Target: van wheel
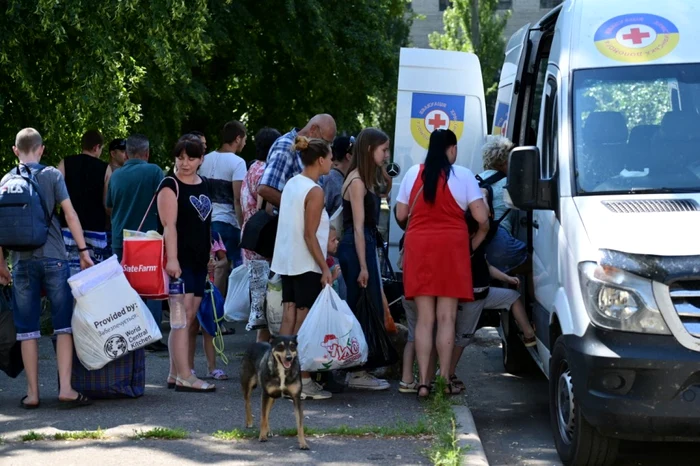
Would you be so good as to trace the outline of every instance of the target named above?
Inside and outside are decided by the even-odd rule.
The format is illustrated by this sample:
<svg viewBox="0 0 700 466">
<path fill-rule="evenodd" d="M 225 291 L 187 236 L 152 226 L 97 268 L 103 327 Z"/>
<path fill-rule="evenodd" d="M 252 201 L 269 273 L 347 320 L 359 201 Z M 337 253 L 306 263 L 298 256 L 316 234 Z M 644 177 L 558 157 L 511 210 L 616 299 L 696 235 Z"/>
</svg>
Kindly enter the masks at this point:
<svg viewBox="0 0 700 466">
<path fill-rule="evenodd" d="M 556 343 L 551 358 L 549 384 L 550 421 L 555 440 L 556 448 L 561 459 L 566 466 L 605 466 L 612 465 L 616 460 L 619 444 L 619 440 L 603 436 L 587 422 L 581 408 L 577 403 L 574 391 L 574 383 L 569 366 L 567 352 L 563 339 L 559 338 Z"/>
<path fill-rule="evenodd" d="M 506 372 L 515 375 L 521 375 L 536 372 L 537 367 L 526 348 L 519 337 L 517 331 L 517 326 L 510 312 L 501 312 L 502 353 L 503 365 Z"/>
</svg>

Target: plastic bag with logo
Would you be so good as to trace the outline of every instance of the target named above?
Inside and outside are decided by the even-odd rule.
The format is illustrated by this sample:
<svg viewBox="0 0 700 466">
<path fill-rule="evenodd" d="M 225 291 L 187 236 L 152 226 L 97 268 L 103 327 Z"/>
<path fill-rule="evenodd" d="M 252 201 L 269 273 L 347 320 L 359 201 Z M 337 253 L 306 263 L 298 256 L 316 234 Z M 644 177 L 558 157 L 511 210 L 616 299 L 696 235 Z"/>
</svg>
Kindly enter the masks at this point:
<svg viewBox="0 0 700 466">
<path fill-rule="evenodd" d="M 302 371 L 312 372 L 344 369 L 361 365 L 366 361 L 368 354 L 368 347 L 360 324 L 345 301 L 341 300 L 331 286 L 327 285 L 321 293 L 310 310 L 298 333 L 298 349 Z"/>
<path fill-rule="evenodd" d="M 162 236 L 155 231 L 143 232 L 128 230 L 124 230 L 123 251 L 122 265 L 124 274 L 129 283 L 140 296 L 156 300 L 164 300 L 168 298 L 169 279 L 165 269 L 164 241 Z"/>
<path fill-rule="evenodd" d="M 129 284 L 116 257 L 112 255 L 110 259 L 75 275 L 68 280 L 76 302 L 72 319 L 72 328 L 76 352 L 83 366 L 90 370 L 100 369 L 110 362 L 128 353 L 160 340 L 162 336 L 159 327 L 153 318 L 148 308 L 137 293 Z"/>
</svg>

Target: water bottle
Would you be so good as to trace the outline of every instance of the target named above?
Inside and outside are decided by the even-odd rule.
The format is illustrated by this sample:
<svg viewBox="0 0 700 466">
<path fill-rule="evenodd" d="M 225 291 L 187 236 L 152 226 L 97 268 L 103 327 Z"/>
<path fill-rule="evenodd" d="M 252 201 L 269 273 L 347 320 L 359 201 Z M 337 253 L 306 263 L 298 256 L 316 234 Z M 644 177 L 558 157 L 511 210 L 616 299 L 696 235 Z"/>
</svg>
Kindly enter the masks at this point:
<svg viewBox="0 0 700 466">
<path fill-rule="evenodd" d="M 180 279 L 170 280 L 169 289 L 170 324 L 172 329 L 181 329 L 186 327 L 186 314 L 184 298 L 185 298 L 185 291 L 184 282 Z"/>
</svg>

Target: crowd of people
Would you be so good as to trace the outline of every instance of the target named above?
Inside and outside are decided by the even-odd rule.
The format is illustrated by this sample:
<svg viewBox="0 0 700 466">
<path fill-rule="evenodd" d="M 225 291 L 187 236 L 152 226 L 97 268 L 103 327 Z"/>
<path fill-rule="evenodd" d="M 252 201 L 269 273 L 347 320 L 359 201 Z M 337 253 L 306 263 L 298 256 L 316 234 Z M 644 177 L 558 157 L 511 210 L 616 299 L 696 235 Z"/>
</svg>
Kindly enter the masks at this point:
<svg viewBox="0 0 700 466">
<path fill-rule="evenodd" d="M 280 334 L 295 335 L 324 287 L 331 284 L 354 313 L 361 296 L 366 296 L 383 319 L 387 307 L 378 252 L 384 242 L 378 232 L 381 198 L 391 190 L 391 180 L 383 168 L 389 159 L 390 137 L 380 130 L 367 127 L 355 137 L 336 137 L 336 123 L 329 114 L 315 115 L 304 127 L 284 133 L 265 127 L 255 135 L 255 160 L 249 165 L 238 155 L 247 143 L 247 127 L 234 120 L 223 125 L 220 148 L 207 154 L 205 135 L 197 131 L 183 135 L 174 146 L 170 172 L 150 162 L 149 138 L 138 133 L 109 143 L 109 163 L 101 160 L 104 141 L 99 131 L 87 131 L 81 141 L 82 153 L 63 159 L 56 169 L 40 164 L 44 148 L 41 135 L 31 127 L 18 132 L 13 149 L 21 165 L 32 171 L 44 203 L 51 214 L 48 241 L 35 251 L 11 252 L 12 273 L 0 250 L 0 283 L 13 283 L 13 314 L 27 378 L 27 393 L 20 405 L 28 409 L 39 407 L 38 348 L 42 289 L 50 303 L 60 384 L 59 401 L 82 406 L 91 400 L 71 387 L 73 352 L 71 321 L 73 298 L 67 281 L 71 274 L 108 258 L 112 253 L 123 259 L 123 230 L 160 231 L 164 237 L 167 275 L 184 282 L 186 327 L 170 331 L 167 345 L 159 341 L 149 346 L 150 351 L 170 351 L 170 368 L 166 386 L 182 392 L 212 392 L 216 385 L 197 376 L 194 366 L 195 343 L 200 327 L 197 317 L 208 277 L 225 297 L 230 270 L 245 263 L 250 281 L 250 316 L 246 328 L 257 333 L 257 341 L 270 341 L 265 304 L 268 281 L 274 273 L 281 276 L 283 312 Z M 395 212 L 397 222 L 406 232 L 403 242 L 403 274 L 408 336 L 399 391 L 425 397 L 429 395 L 438 361 L 450 395 L 465 389 L 455 374 L 456 364 L 474 332 L 484 308 L 512 309 L 526 345 L 535 345 L 534 333 L 515 288 L 520 284 L 515 275 L 527 262 L 525 246 L 512 235 L 511 216 L 503 201 L 507 155 L 512 145 L 504 138 L 490 138 L 484 147 L 485 172 L 476 177 L 469 169 L 455 165 L 458 138 L 449 130 L 433 131 L 425 162 L 410 168 L 401 182 Z M 376 367 L 359 367 L 346 371 L 340 383 L 334 373 L 302 374 L 302 399 L 326 399 L 345 388 L 386 391 L 391 385 L 368 371 Z M 268 258 L 239 246 L 247 223 L 262 209 L 279 218 L 273 256 Z M 217 381 L 229 378 L 217 365 L 212 336 L 203 331 L 208 378 Z M 147 304 L 158 324 L 162 320 L 162 301 L 148 300 Z M 414 352 L 420 369 L 417 381 L 413 375 Z M 490 286 L 495 279 L 504 287 Z"/>
</svg>

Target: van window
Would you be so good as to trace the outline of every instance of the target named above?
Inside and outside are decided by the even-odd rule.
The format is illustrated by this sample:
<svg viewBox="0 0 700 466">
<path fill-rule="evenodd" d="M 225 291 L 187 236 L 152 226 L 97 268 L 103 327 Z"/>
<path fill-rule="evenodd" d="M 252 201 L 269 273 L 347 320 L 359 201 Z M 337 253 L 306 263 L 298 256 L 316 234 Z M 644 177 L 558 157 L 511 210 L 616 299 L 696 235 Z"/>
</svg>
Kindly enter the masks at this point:
<svg viewBox="0 0 700 466">
<path fill-rule="evenodd" d="M 573 85 L 573 109 L 574 153 L 577 192 L 581 194 L 602 193 L 668 192 L 700 192 L 700 65 L 693 64 L 650 66 L 581 70 L 574 72 Z"/>
<path fill-rule="evenodd" d="M 545 118 L 543 128 L 543 147 L 541 169 L 541 176 L 545 179 L 550 179 L 555 175 L 558 153 L 558 108 L 557 85 L 555 79 L 551 77 L 547 82 L 545 97 Z"/>
</svg>

